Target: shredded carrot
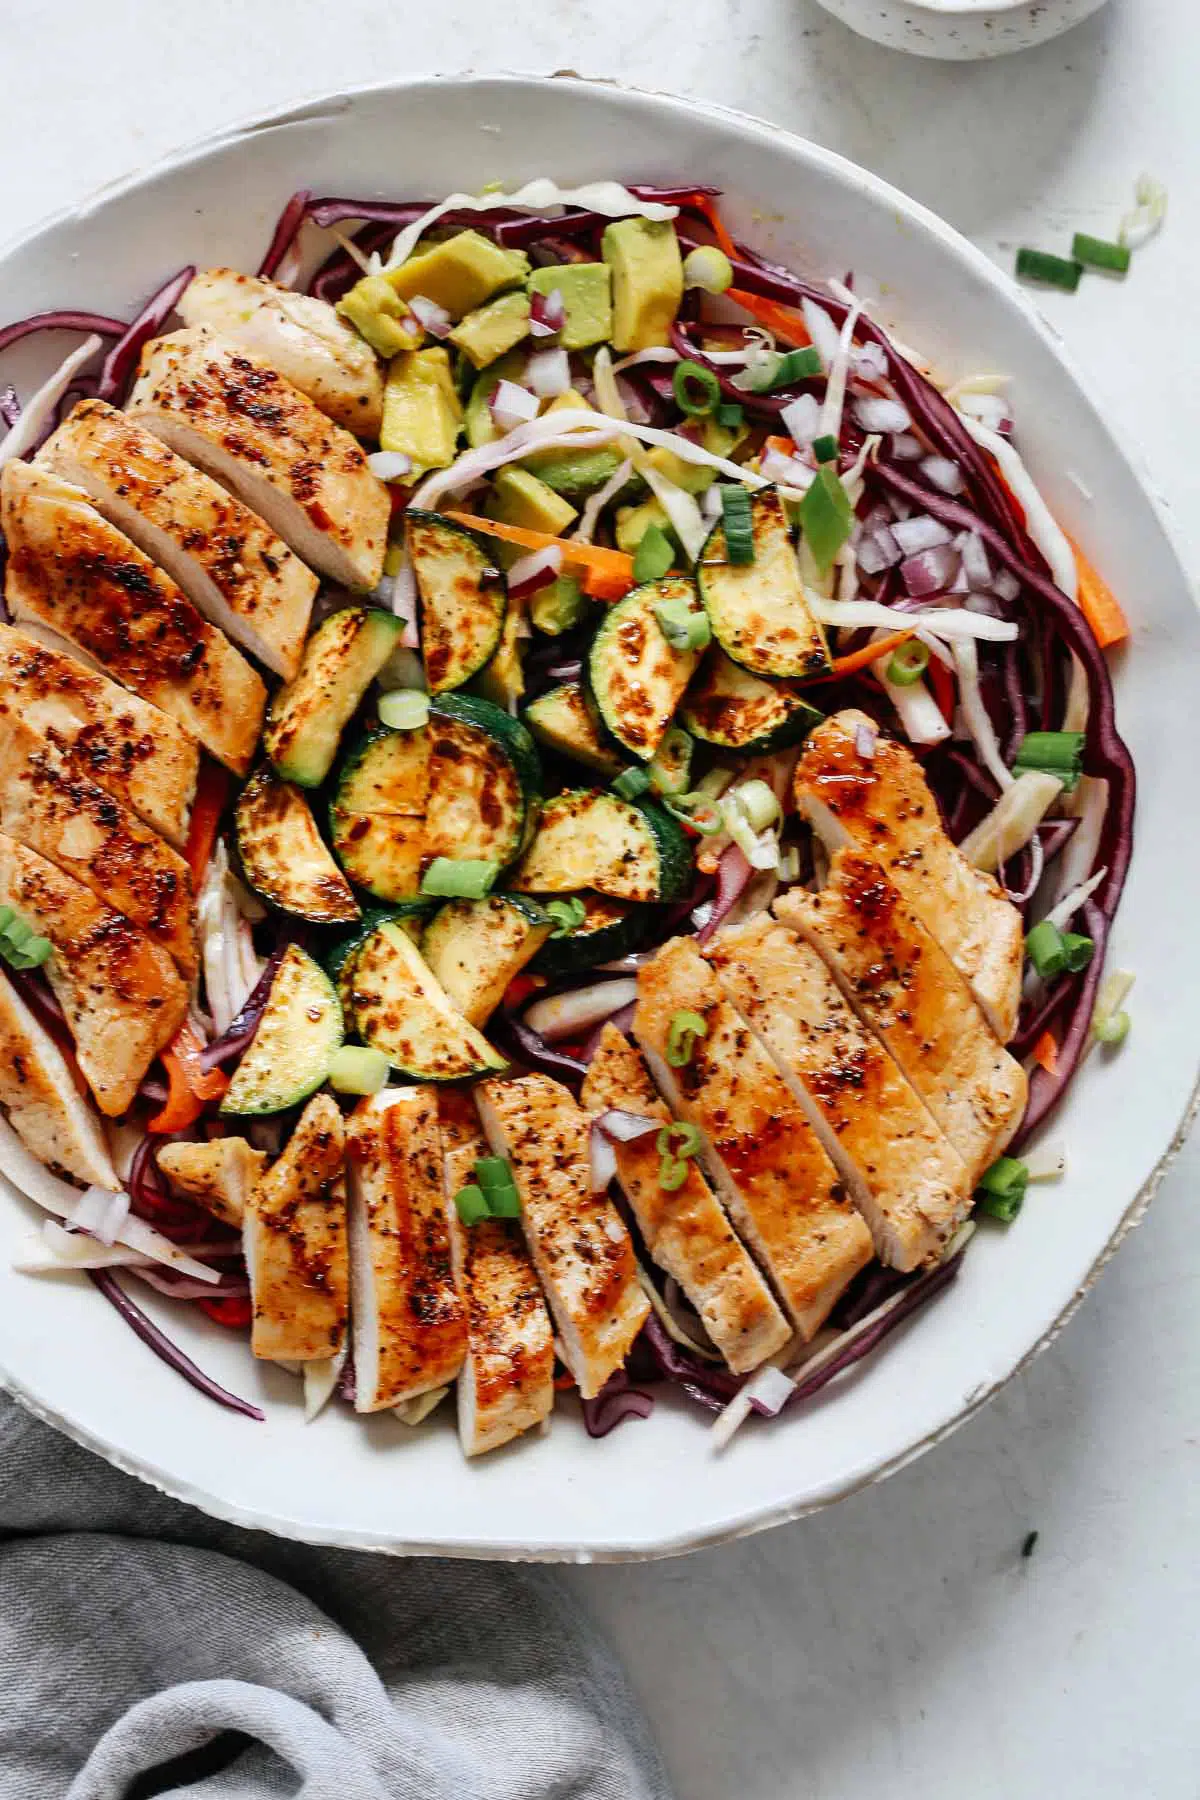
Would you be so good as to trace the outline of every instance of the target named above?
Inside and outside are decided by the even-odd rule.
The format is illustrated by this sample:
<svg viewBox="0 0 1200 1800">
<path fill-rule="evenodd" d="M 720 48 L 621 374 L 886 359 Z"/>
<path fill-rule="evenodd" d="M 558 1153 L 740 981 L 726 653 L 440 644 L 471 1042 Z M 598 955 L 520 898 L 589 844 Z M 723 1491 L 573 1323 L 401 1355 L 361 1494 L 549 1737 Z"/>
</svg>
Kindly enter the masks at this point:
<svg viewBox="0 0 1200 1800">
<path fill-rule="evenodd" d="M 1068 538 L 1075 556 L 1078 575 L 1078 601 L 1097 642 L 1102 649 L 1122 641 L 1130 635 L 1130 628 L 1120 605 L 1105 582 L 1074 540 Z"/>
<path fill-rule="evenodd" d="M 687 197 L 680 204 L 699 212 L 706 218 L 721 249 L 732 260 L 738 259 L 737 247 L 720 217 L 712 196 L 697 193 Z"/>
<path fill-rule="evenodd" d="M 953 725 L 956 701 L 956 690 L 953 676 L 944 663 L 937 657 L 931 657 L 927 671 L 934 698 L 947 724 Z"/>
<path fill-rule="evenodd" d="M 562 1392 L 574 1389 L 577 1385 L 574 1377 L 569 1373 L 564 1372 L 553 1377 L 553 1386 L 556 1391 Z"/>
<path fill-rule="evenodd" d="M 186 1022 L 160 1056 L 168 1078 L 168 1097 L 162 1109 L 147 1122 L 147 1130 L 156 1133 L 169 1133 L 182 1130 L 194 1123 L 208 1101 L 222 1097 L 229 1085 L 229 1078 L 219 1069 L 204 1071 L 201 1062 L 201 1047 L 190 1025 Z"/>
<path fill-rule="evenodd" d="M 915 636 L 915 628 L 897 632 L 875 643 L 870 644 L 851 654 L 833 659 L 829 672 L 801 685 L 815 685 L 843 678 L 869 667 L 876 662 L 891 655 L 901 646 Z"/>
<path fill-rule="evenodd" d="M 802 313 L 774 301 L 731 286 L 723 297 L 733 302 L 749 313 L 768 329 L 794 346 L 805 346 L 812 340 Z"/>
<path fill-rule="evenodd" d="M 1049 1076 L 1056 1073 L 1058 1061 L 1058 1044 L 1051 1032 L 1045 1031 L 1041 1035 L 1034 1047 L 1032 1054 L 1034 1060 Z"/>
<path fill-rule="evenodd" d="M 624 581 L 623 593 L 633 584 L 633 558 L 621 551 L 560 538 L 540 531 L 509 525 L 460 511 L 447 511 L 443 516 L 476 531 L 531 550 L 552 547 L 561 548 L 565 562 L 607 578 L 613 586 L 620 580 Z"/>
<path fill-rule="evenodd" d="M 780 455 L 790 457 L 795 455 L 797 446 L 791 438 L 774 435 L 769 435 L 764 439 L 763 450 L 767 452 L 774 452 Z"/>
<path fill-rule="evenodd" d="M 227 799 L 229 782 L 226 771 L 217 764 L 205 760 L 201 767 L 190 817 L 187 841 L 184 854 L 191 873 L 194 887 L 199 887 L 213 853 L 220 819 Z"/>
</svg>

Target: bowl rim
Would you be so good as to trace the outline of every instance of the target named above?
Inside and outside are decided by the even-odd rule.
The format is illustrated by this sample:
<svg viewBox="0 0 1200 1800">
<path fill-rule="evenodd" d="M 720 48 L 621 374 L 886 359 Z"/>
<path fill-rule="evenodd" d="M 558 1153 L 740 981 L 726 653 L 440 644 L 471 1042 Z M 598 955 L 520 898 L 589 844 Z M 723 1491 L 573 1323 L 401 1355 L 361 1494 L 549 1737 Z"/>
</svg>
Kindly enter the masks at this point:
<svg viewBox="0 0 1200 1800">
<path fill-rule="evenodd" d="M 1033 1344 L 967 1396 L 952 1414 L 900 1453 L 819 1496 L 752 1507 L 712 1529 L 641 1544 L 590 1547 L 546 1542 L 497 1545 L 449 1538 L 436 1541 L 379 1540 L 375 1533 L 304 1525 L 281 1514 L 222 1500 L 204 1487 L 125 1454 L 36 1397 L 18 1376 L 0 1369 L 0 1390 L 16 1397 L 29 1412 L 87 1450 L 161 1492 L 234 1526 L 265 1531 L 292 1541 L 393 1555 L 450 1556 L 467 1560 L 597 1564 L 650 1562 L 721 1545 L 817 1513 L 891 1476 L 954 1433 L 1059 1336 L 1131 1230 L 1140 1223 L 1200 1114 L 1200 1066 L 1170 1138 L 1073 1292 Z M 977 245 L 922 203 L 854 160 L 745 110 L 721 102 L 572 70 L 488 69 L 380 80 L 310 94 L 185 141 L 149 163 L 105 182 L 78 201 L 68 203 L 0 243 L 0 263 L 62 225 L 82 219 L 114 199 L 260 133 L 345 114 L 362 98 L 442 86 L 542 86 L 549 80 L 577 86 L 582 93 L 605 89 L 694 115 L 718 115 L 774 147 L 779 145 L 909 216 L 931 234 L 1022 317 L 1084 395 L 1089 387 L 1071 352 L 1028 295 Z M 1111 450 L 1147 502 L 1195 607 L 1200 608 L 1200 589 L 1148 473 L 1140 445 L 1125 431 L 1110 435 Z M 1026 6 L 1030 0 L 1001 0 L 1002 11 Z"/>
</svg>

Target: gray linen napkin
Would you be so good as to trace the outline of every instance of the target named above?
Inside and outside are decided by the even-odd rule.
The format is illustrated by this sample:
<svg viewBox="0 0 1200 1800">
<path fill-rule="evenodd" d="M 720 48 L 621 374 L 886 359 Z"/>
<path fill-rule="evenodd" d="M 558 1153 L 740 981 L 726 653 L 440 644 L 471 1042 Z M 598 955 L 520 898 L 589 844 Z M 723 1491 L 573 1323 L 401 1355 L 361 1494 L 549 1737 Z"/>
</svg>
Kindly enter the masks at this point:
<svg viewBox="0 0 1200 1800">
<path fill-rule="evenodd" d="M 550 1571 L 481 1563 L 395 1559 L 313 1549 L 219 1524 L 112 1469 L 0 1397 L 0 1800 L 136 1800 L 159 1793 L 201 1800 L 594 1800 L 671 1800 L 662 1766 L 617 1664 Z"/>
</svg>

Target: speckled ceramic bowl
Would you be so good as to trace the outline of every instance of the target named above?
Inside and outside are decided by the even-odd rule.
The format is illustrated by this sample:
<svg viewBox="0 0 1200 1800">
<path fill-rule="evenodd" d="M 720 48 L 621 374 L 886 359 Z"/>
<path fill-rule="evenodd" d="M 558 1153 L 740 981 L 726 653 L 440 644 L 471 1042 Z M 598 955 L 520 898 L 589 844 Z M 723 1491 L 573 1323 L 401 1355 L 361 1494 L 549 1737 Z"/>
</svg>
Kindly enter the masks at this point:
<svg viewBox="0 0 1200 1800">
<path fill-rule="evenodd" d="M 1098 10 L 1105 0 L 819 0 L 820 4 L 856 32 L 890 48 L 944 60 L 977 60 L 1026 49 L 1061 34 Z"/>
</svg>

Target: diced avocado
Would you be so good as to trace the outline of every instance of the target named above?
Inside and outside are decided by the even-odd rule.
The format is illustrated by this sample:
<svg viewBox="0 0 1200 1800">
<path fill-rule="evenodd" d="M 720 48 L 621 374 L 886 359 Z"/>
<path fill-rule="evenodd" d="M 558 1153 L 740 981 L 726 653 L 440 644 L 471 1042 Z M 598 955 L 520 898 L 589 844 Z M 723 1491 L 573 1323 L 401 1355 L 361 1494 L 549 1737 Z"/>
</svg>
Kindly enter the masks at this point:
<svg viewBox="0 0 1200 1800">
<path fill-rule="evenodd" d="M 538 451 L 525 458 L 522 466 L 534 472 L 550 488 L 574 501 L 583 499 L 610 481 L 623 459 L 618 450 L 608 448 L 580 451 L 558 448 Z M 545 408 L 542 417 L 565 411 L 595 411 L 578 391 L 571 390 L 555 399 Z"/>
<path fill-rule="evenodd" d="M 589 610 L 589 603 L 583 592 L 579 581 L 571 575 L 560 575 L 555 582 L 539 590 L 532 596 L 530 604 L 530 618 L 534 628 L 552 636 L 560 635 L 572 629 L 583 620 Z"/>
<path fill-rule="evenodd" d="M 340 734 L 395 645 L 403 628 L 400 619 L 381 609 L 353 607 L 330 614 L 308 641 L 298 674 L 274 694 L 263 736 L 264 749 L 280 778 L 303 787 L 317 787 L 325 780 L 337 750 Z"/>
<path fill-rule="evenodd" d="M 470 229 L 415 255 L 385 276 L 396 293 L 407 300 L 419 295 L 436 303 L 458 321 L 502 291 L 523 285 L 529 270 L 529 260 L 523 251 L 504 250 L 477 232 Z"/>
<path fill-rule="evenodd" d="M 530 306 L 528 296 L 519 290 L 505 293 L 467 315 L 449 335 L 449 340 L 461 350 L 476 369 L 484 368 L 509 351 L 527 335 L 529 330 Z"/>
<path fill-rule="evenodd" d="M 561 294 L 565 310 L 565 322 L 559 333 L 559 345 L 571 352 L 607 342 L 611 335 L 613 320 L 612 293 L 612 273 L 606 262 L 557 265 L 535 269 L 529 280 L 529 291 L 547 296 L 556 291 Z"/>
<path fill-rule="evenodd" d="M 627 554 L 634 555 L 646 531 L 651 525 L 656 526 L 670 537 L 671 533 L 670 519 L 658 499 L 653 497 L 638 505 L 618 509 L 615 522 L 616 546 Z"/>
<path fill-rule="evenodd" d="M 669 329 L 676 316 L 683 294 L 682 261 L 673 224 L 669 221 L 653 221 L 637 217 L 612 222 L 603 233 L 602 254 L 612 273 L 613 325 L 610 340 L 615 351 L 628 352 L 669 344 Z"/>
<path fill-rule="evenodd" d="M 488 517 L 527 530 L 541 531 L 559 537 L 576 517 L 576 509 L 530 470 L 509 465 L 496 473 L 486 508 Z"/>
<path fill-rule="evenodd" d="M 361 278 L 337 304 L 336 311 L 349 322 L 379 355 L 389 358 L 406 349 L 412 349 L 423 335 L 405 329 L 404 321 L 412 318 L 408 308 L 384 275 L 372 275 Z"/>
<path fill-rule="evenodd" d="M 494 441 L 502 435 L 492 416 L 490 404 L 493 393 L 501 380 L 509 380 L 520 385 L 523 379 L 526 358 L 523 352 L 512 351 L 493 363 L 474 380 L 465 410 L 465 427 L 468 444 L 474 448 Z"/>
<path fill-rule="evenodd" d="M 665 447 L 658 447 L 648 452 L 646 461 L 675 485 L 692 494 L 702 493 L 711 485 L 717 473 L 711 466 L 690 462 Z"/>
<path fill-rule="evenodd" d="M 390 363 L 385 386 L 380 443 L 382 450 L 404 453 L 412 459 L 414 475 L 448 466 L 453 460 L 463 415 L 453 378 L 448 351 L 442 345 L 426 349 L 399 353 Z"/>
</svg>

